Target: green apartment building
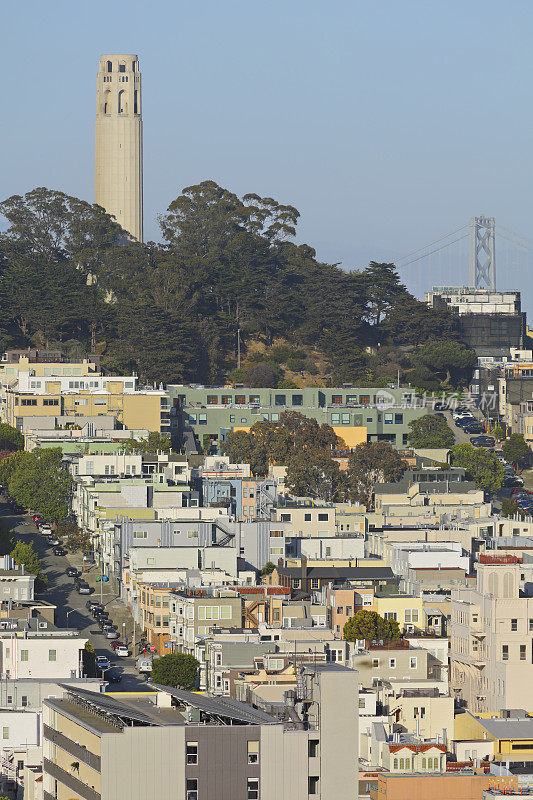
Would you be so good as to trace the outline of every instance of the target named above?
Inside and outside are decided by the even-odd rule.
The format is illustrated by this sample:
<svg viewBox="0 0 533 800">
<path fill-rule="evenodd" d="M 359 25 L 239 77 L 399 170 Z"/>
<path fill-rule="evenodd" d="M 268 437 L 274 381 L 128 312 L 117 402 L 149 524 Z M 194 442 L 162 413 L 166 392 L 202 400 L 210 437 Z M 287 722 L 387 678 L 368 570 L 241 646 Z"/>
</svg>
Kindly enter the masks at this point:
<svg viewBox="0 0 533 800">
<path fill-rule="evenodd" d="M 287 410 L 294 411 L 332 426 L 350 449 L 363 442 L 387 441 L 399 449 L 408 445 L 409 422 L 427 413 L 427 409 L 418 404 L 413 388 L 390 388 L 362 387 L 284 389 L 169 385 L 167 389 L 171 407 L 171 429 L 173 434 L 181 439 L 194 435 L 197 445 L 201 445 L 206 435 L 215 443 L 223 440 L 229 431 L 241 429 L 247 430 L 257 421 L 278 422 L 281 413 Z"/>
</svg>

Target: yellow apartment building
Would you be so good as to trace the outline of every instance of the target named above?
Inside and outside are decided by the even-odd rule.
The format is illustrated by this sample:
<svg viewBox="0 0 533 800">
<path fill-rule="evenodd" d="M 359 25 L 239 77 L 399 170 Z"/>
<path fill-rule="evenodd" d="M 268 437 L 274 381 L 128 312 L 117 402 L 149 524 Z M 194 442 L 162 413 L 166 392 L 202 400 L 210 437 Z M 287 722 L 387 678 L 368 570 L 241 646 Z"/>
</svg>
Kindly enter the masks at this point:
<svg viewBox="0 0 533 800">
<path fill-rule="evenodd" d="M 402 632 L 415 632 L 424 631 L 425 627 L 425 616 L 423 610 L 423 602 L 421 598 L 402 594 L 376 594 L 374 598 L 374 609 L 382 617 L 388 619 L 393 619 L 397 621 Z"/>
<path fill-rule="evenodd" d="M 52 378 L 30 381 L 29 389 L 2 387 L 0 402 L 0 410 L 3 421 L 20 429 L 25 417 L 64 416 L 93 417 L 102 415 L 115 417 L 125 429 L 145 429 L 159 432 L 167 427 L 168 402 L 166 394 L 163 390 L 131 390 L 125 384 L 131 382 L 124 379 L 105 379 L 105 390 L 95 387 L 65 386 L 65 382 Z M 78 381 L 70 380 L 69 384 L 96 383 L 96 381 Z M 41 384 L 38 388 L 30 385 L 37 382 Z"/>
</svg>

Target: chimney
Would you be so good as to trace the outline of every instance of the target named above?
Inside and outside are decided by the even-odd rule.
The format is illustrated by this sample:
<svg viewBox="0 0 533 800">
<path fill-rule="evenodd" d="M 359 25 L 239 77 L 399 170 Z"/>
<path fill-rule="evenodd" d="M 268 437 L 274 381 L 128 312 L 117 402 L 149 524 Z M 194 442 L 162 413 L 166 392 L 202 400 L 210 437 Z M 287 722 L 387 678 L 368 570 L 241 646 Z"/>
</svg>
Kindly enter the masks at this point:
<svg viewBox="0 0 533 800">
<path fill-rule="evenodd" d="M 307 577 L 307 557 L 303 555 L 301 557 L 301 581 L 300 585 L 303 590 Z"/>
</svg>

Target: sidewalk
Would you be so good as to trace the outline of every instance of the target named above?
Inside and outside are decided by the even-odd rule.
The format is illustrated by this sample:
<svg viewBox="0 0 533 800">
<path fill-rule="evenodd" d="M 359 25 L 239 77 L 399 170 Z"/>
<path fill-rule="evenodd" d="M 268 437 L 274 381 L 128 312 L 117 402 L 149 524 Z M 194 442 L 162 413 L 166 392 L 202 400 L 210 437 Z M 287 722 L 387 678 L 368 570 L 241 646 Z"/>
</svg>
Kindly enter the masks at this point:
<svg viewBox="0 0 533 800">
<path fill-rule="evenodd" d="M 131 613 L 118 595 L 118 590 L 115 582 L 112 578 L 105 582 L 101 580 L 101 574 L 100 569 L 95 563 L 84 568 L 88 571 L 83 571 L 83 579 L 95 590 L 89 598 L 103 603 L 113 622 L 117 627 L 121 641 L 125 641 L 125 636 L 129 645 L 133 642 L 134 630 L 134 621 Z M 83 563 L 82 551 L 75 553 L 68 553 L 66 558 L 71 565 L 82 571 Z M 142 632 L 137 624 L 136 629 L 136 643 L 138 641 Z"/>
</svg>

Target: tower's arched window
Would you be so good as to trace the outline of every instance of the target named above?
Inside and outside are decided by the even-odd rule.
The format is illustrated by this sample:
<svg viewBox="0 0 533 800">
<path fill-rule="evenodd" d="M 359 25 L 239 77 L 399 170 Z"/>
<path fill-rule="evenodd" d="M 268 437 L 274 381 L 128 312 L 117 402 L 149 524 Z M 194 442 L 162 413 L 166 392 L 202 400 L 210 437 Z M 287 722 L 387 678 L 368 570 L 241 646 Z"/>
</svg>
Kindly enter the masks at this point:
<svg viewBox="0 0 533 800">
<path fill-rule="evenodd" d="M 124 73 L 126 70 L 126 66 L 124 63 L 120 63 L 119 66 L 119 72 Z"/>
<path fill-rule="evenodd" d="M 112 63 L 109 59 L 107 62 L 107 71 L 108 73 L 112 72 Z"/>
<path fill-rule="evenodd" d="M 136 89 L 134 92 L 134 114 L 138 114 L 139 113 L 138 100 L 138 92 Z"/>
<path fill-rule="evenodd" d="M 108 115 L 111 111 L 111 93 L 109 89 L 104 92 L 103 109 L 103 113 Z"/>
<path fill-rule="evenodd" d="M 134 60 L 132 63 L 132 71 L 135 72 L 136 70 L 136 63 Z"/>
<path fill-rule="evenodd" d="M 121 90 L 118 95 L 118 114 L 127 113 L 127 105 L 126 94 L 125 90 Z"/>
</svg>

